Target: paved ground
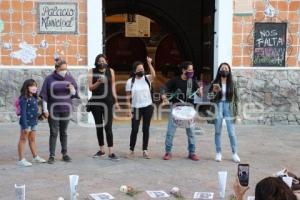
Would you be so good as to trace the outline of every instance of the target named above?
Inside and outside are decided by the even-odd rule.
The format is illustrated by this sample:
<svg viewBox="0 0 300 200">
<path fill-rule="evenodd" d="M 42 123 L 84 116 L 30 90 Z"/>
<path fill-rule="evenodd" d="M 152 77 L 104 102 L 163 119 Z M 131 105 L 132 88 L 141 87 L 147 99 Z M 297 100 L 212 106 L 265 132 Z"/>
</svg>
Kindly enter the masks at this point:
<svg viewBox="0 0 300 200">
<path fill-rule="evenodd" d="M 186 137 L 184 131 L 179 129 L 175 138 L 174 158 L 170 161 L 163 161 L 161 158 L 164 152 L 164 137 L 166 129 L 165 124 L 155 123 L 151 128 L 150 149 L 152 160 L 144 160 L 141 156 L 140 150 L 141 146 L 141 133 L 137 145 L 137 151 L 138 157 L 134 159 L 125 159 L 128 149 L 130 129 L 129 123 L 114 125 L 115 146 L 116 152 L 122 159 L 118 162 L 112 162 L 105 157 L 100 159 L 95 159 L 91 157 L 97 150 L 97 142 L 94 128 L 86 128 L 71 124 L 69 130 L 69 152 L 73 160 L 72 164 L 58 161 L 53 165 L 45 164 L 37 165 L 27 168 L 16 167 L 17 154 L 18 130 L 18 124 L 0 124 L 0 199 L 7 200 L 14 199 L 14 183 L 26 184 L 26 195 L 28 200 L 55 200 L 60 196 L 69 199 L 69 191 L 68 174 L 79 174 L 79 186 L 80 199 L 90 199 L 88 193 L 109 192 L 117 199 L 123 200 L 132 199 L 119 191 L 119 186 L 125 184 L 130 185 L 140 190 L 163 190 L 168 191 L 175 186 L 179 187 L 187 199 L 192 199 L 193 193 L 197 191 L 211 191 L 217 193 L 218 189 L 217 174 L 218 170 L 227 170 L 229 174 L 226 194 L 230 195 L 232 191 L 232 184 L 238 166 L 231 161 L 231 155 L 227 135 L 223 134 L 224 161 L 220 163 L 213 161 L 214 155 L 213 126 L 204 124 L 204 134 L 197 136 L 197 151 L 202 160 L 196 162 L 186 159 Z M 275 126 L 271 127 L 263 126 L 248 126 L 242 125 L 235 128 L 238 135 L 239 153 L 243 162 L 251 165 L 250 185 L 251 189 L 247 194 L 252 196 L 255 185 L 259 180 L 283 168 L 287 168 L 300 175 L 299 126 Z M 48 129 L 47 124 L 40 124 L 37 139 L 39 154 L 46 159 L 48 155 Z M 134 198 L 144 200 L 150 199 L 144 192 Z M 28 146 L 26 152 L 26 157 L 31 158 Z M 60 159 L 60 144 L 57 153 L 57 159 Z"/>
</svg>

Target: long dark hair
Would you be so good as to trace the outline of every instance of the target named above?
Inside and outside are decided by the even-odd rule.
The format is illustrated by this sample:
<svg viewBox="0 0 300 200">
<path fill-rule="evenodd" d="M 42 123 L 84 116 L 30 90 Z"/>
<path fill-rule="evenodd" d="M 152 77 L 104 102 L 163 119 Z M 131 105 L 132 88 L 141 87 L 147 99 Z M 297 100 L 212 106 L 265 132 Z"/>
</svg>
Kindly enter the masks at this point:
<svg viewBox="0 0 300 200">
<path fill-rule="evenodd" d="M 221 78 L 221 74 L 220 72 L 223 65 L 226 65 L 228 67 L 229 71 L 229 75 L 227 76 L 226 85 L 226 99 L 231 99 L 233 95 L 234 89 L 234 84 L 233 82 L 231 69 L 230 65 L 228 63 L 224 62 L 225 63 L 221 63 L 219 66 L 216 77 L 213 82 L 213 83 L 217 83 L 221 85 L 222 86 Z"/>
<path fill-rule="evenodd" d="M 267 177 L 259 182 L 256 186 L 255 191 L 255 200 L 297 200 L 297 198 L 292 191 L 282 179 L 277 177 Z"/>
<path fill-rule="evenodd" d="M 132 70 L 130 75 L 131 77 L 135 77 L 135 73 L 137 68 L 137 66 L 142 65 L 144 66 L 144 63 L 140 61 L 135 61 L 132 66 Z"/>
<path fill-rule="evenodd" d="M 100 58 L 104 58 L 106 61 L 107 62 L 108 61 L 106 55 L 104 54 L 98 54 L 95 59 L 94 66 L 97 67 L 98 62 Z"/>
<path fill-rule="evenodd" d="M 29 79 L 25 81 L 24 82 L 20 91 L 21 95 L 20 93 L 20 97 L 23 96 L 26 98 L 29 98 L 29 87 L 32 86 L 37 86 L 37 82 L 36 81 L 32 79 Z M 32 94 L 33 96 L 37 98 L 37 92 L 36 94 Z"/>
</svg>

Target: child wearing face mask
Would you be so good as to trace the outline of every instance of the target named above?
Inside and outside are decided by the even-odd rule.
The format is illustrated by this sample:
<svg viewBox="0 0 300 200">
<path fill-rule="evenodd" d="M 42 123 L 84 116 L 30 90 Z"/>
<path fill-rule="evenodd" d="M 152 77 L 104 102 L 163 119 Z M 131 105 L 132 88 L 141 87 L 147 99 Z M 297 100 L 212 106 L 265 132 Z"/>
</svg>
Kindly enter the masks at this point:
<svg viewBox="0 0 300 200">
<path fill-rule="evenodd" d="M 32 162 L 39 163 L 45 163 L 46 161 L 42 158 L 37 155 L 36 145 L 35 141 L 36 131 L 36 127 L 38 123 L 38 111 L 37 88 L 37 83 L 32 79 L 30 79 L 25 81 L 23 85 L 21 90 L 21 94 L 19 98 L 20 112 L 20 118 L 19 123 L 21 128 L 21 132 L 19 141 L 18 146 L 19 162 L 18 160 L 17 165 L 27 167 L 33 165 L 24 158 L 24 151 L 26 140 L 28 139 L 30 149 L 32 153 L 33 157 Z"/>
</svg>

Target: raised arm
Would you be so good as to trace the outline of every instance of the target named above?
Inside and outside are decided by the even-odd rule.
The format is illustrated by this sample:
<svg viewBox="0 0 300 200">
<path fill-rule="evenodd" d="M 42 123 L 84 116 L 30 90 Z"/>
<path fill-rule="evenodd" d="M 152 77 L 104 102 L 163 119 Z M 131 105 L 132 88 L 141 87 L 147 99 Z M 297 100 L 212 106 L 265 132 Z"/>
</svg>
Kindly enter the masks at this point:
<svg viewBox="0 0 300 200">
<path fill-rule="evenodd" d="M 149 67 L 151 77 L 151 81 L 153 81 L 155 79 L 156 75 L 155 69 L 154 68 L 152 64 L 152 58 L 148 57 L 147 58 L 147 63 Z"/>
</svg>

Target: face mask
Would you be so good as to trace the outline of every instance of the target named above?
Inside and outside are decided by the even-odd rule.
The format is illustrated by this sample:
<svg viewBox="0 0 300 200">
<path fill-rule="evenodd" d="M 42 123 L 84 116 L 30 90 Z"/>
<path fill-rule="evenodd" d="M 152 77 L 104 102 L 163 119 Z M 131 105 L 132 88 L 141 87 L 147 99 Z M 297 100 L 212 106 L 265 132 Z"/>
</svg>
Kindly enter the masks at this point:
<svg viewBox="0 0 300 200">
<path fill-rule="evenodd" d="M 138 77 L 143 77 L 144 75 L 144 71 L 140 71 L 135 73 Z"/>
<path fill-rule="evenodd" d="M 103 63 L 97 63 L 96 66 L 96 68 L 102 69 L 107 68 L 107 64 Z"/>
<path fill-rule="evenodd" d="M 227 77 L 231 74 L 229 73 L 231 72 L 222 70 L 221 72 L 220 70 L 220 75 L 223 77 Z"/>
<path fill-rule="evenodd" d="M 60 76 L 65 77 L 65 76 L 67 72 L 67 70 L 64 70 L 56 72 L 60 75 Z"/>
<path fill-rule="evenodd" d="M 188 78 L 192 78 L 194 74 L 194 72 L 185 72 L 185 76 Z"/>
<path fill-rule="evenodd" d="M 28 89 L 30 93 L 35 94 L 37 93 L 37 87 L 35 86 L 30 86 Z"/>
</svg>

